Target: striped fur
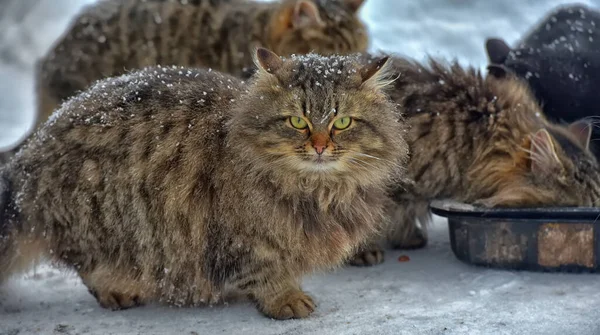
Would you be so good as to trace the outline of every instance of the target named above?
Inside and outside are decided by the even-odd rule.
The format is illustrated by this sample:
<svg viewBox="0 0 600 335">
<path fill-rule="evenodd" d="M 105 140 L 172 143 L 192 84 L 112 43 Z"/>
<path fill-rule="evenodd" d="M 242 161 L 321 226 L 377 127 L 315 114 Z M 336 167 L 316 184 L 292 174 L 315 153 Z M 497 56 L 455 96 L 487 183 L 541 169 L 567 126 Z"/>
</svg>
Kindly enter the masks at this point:
<svg viewBox="0 0 600 335">
<path fill-rule="evenodd" d="M 394 247 L 411 248 L 424 246 L 427 241 L 425 225 L 429 220 L 428 202 L 437 199 L 449 199 L 492 207 L 597 206 L 600 199 L 600 166 L 588 148 L 591 125 L 580 124 L 558 125 L 548 122 L 526 83 L 512 77 L 501 79 L 490 77 L 485 78 L 475 69 L 462 67 L 456 63 L 446 64 L 432 60 L 426 65 L 395 57 L 394 66 L 397 79 L 390 95 L 406 118 L 409 128 L 406 138 L 410 148 L 410 157 L 407 176 L 415 182 L 408 190 L 404 185 L 393 193 L 398 207 L 394 211 L 394 222 L 388 231 L 388 240 Z M 380 249 L 373 248 L 356 256 L 361 260 Z M 532 138 L 542 142 L 538 146 L 532 145 Z M 419 227 L 416 218 L 423 224 Z M 547 132 L 550 136 L 540 136 Z"/>
<path fill-rule="evenodd" d="M 181 68 L 152 68 L 101 82 L 67 102 L 28 142 L 5 169 L 12 187 L 0 189 L 0 207 L 9 201 L 15 204 L 19 216 L 3 216 L 0 246 L 0 274 L 5 277 L 40 253 L 77 271 L 102 306 L 118 309 L 158 300 L 180 305 L 192 305 L 216 301 L 231 292 L 251 297 L 264 314 L 279 319 L 307 316 L 314 308 L 313 300 L 300 289 L 300 278 L 306 274 L 339 266 L 385 221 L 386 186 L 399 177 L 409 149 L 403 139 L 396 136 L 405 126 L 386 95 L 363 82 L 369 79 L 360 74 L 383 75 L 375 71 L 362 71 L 354 58 L 307 56 L 278 61 L 275 54 L 263 53 L 272 57 L 265 63 L 281 67 L 260 71 L 249 86 L 232 76 L 206 71 Z M 330 136 L 323 166 L 315 161 L 315 150 L 310 145 L 313 133 Z M 356 118 L 349 129 L 339 133 L 330 128 L 335 119 L 344 115 Z M 293 115 L 304 117 L 311 125 L 310 131 L 293 129 L 286 118 Z M 325 69 L 329 74 L 327 80 L 322 80 Z"/>
</svg>

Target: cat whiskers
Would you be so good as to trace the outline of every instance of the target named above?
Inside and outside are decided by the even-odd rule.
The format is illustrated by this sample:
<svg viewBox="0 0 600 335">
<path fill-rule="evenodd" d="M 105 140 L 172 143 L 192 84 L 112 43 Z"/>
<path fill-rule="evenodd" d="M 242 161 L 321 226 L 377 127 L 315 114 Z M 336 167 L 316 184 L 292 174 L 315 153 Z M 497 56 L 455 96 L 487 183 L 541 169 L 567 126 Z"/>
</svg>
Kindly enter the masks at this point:
<svg viewBox="0 0 600 335">
<path fill-rule="evenodd" d="M 583 121 L 589 121 L 592 128 L 592 130 L 600 129 L 600 116 L 590 116 L 580 119 Z"/>
<path fill-rule="evenodd" d="M 536 153 L 529 149 L 523 148 L 521 148 L 521 150 L 528 154 L 531 161 L 533 161 L 539 164 L 543 164 L 544 163 L 543 159 L 540 158 L 538 153 Z"/>
<path fill-rule="evenodd" d="M 353 158 L 348 158 L 346 162 L 352 165 L 357 166 L 366 170 L 377 169 L 381 169 L 378 167 L 376 167 L 371 164 L 366 163 L 368 162 L 363 161 Z"/>
<path fill-rule="evenodd" d="M 358 156 L 370 158 L 381 161 L 389 163 L 393 165 L 397 165 L 400 163 L 395 162 L 379 157 L 363 153 L 358 152 L 351 150 L 340 150 L 340 153 L 345 153 L 343 152 L 351 153 Z"/>
<path fill-rule="evenodd" d="M 535 152 L 532 150 L 527 148 L 521 147 L 521 150 L 528 154 L 530 160 L 543 166 L 547 160 L 543 158 L 546 157 L 550 157 L 555 154 L 551 151 L 551 149 L 543 146 L 538 149 L 540 150 Z M 531 144 L 534 145 L 536 144 Z"/>
<path fill-rule="evenodd" d="M 371 170 L 375 170 L 380 171 L 384 170 L 383 167 L 375 165 L 371 163 L 356 157 L 352 157 L 345 160 L 349 163 L 352 163 L 363 168 Z"/>
</svg>

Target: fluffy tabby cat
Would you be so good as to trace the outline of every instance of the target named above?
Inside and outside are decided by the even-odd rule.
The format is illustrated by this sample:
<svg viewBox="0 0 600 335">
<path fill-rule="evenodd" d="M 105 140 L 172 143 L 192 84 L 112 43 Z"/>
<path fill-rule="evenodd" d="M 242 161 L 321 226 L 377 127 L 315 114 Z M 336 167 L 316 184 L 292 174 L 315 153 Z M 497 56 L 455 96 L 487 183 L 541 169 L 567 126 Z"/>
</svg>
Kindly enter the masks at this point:
<svg viewBox="0 0 600 335">
<path fill-rule="evenodd" d="M 236 78 L 214 72 L 177 68 L 152 68 L 95 84 L 90 90 L 70 100 L 46 123 L 3 170 L 0 203 L 0 278 L 22 269 L 39 254 L 76 270 L 103 307 L 121 309 L 157 299 L 185 305 L 210 301 L 227 292 L 239 292 L 255 300 L 261 312 L 278 319 L 308 316 L 316 305 L 300 288 L 299 280 L 303 274 L 339 266 L 385 219 L 386 185 L 402 175 L 402 169 L 409 147 L 399 135 L 405 126 L 382 87 L 389 84 L 385 70 L 387 58 L 361 68 L 355 58 L 310 55 L 283 60 L 267 49 L 258 49 L 256 59 L 261 69 L 247 87 Z"/>
<path fill-rule="evenodd" d="M 365 50 L 368 44 L 366 28 L 356 15 L 364 0 L 283 0 L 276 2 L 241 0 L 198 0 L 194 1 L 140 0 L 104 0 L 86 8 L 75 20 L 67 32 L 38 64 L 38 123 L 45 121 L 62 101 L 87 88 L 96 80 L 153 65 L 175 65 L 191 67 L 207 67 L 238 76 L 242 75 L 246 67 L 252 66 L 253 50 L 259 46 L 268 48 L 281 55 L 303 54 L 314 52 L 323 55 L 352 53 Z"/>
<path fill-rule="evenodd" d="M 410 158 L 408 166 L 408 178 L 414 180 L 412 187 L 399 189 L 393 193 L 398 206 L 388 239 L 394 247 L 411 248 L 423 246 L 427 241 L 424 227 L 418 227 L 415 218 L 424 224 L 429 219 L 428 203 L 435 199 L 451 199 L 490 207 L 569 206 L 596 206 L 600 198 L 600 166 L 589 149 L 591 126 L 584 122 L 576 122 L 566 126 L 553 125 L 546 120 L 536 100 L 525 83 L 513 77 L 498 79 L 491 76 L 484 78 L 477 70 L 461 68 L 457 63 L 447 66 L 435 61 L 426 66 L 399 58 L 393 60 L 398 79 L 390 95 L 403 113 L 409 126 L 406 138 L 410 149 Z M 382 262 L 381 250 L 374 244 L 371 249 L 357 256 L 353 263 L 361 265 Z"/>
</svg>

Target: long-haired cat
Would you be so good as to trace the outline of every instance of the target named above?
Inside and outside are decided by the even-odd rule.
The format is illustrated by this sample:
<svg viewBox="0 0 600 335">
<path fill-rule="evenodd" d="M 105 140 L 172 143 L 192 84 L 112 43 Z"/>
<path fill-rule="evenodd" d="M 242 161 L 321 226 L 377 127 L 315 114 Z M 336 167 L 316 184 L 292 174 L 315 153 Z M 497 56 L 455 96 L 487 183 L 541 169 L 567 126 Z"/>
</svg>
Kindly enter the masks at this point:
<svg viewBox="0 0 600 335">
<path fill-rule="evenodd" d="M 39 63 L 37 77 L 38 109 L 38 123 L 45 121 L 61 102 L 88 87 L 96 80 L 153 65 L 174 65 L 190 67 L 205 67 L 239 76 L 243 75 L 245 67 L 251 67 L 253 51 L 256 47 L 264 47 L 284 56 L 314 52 L 322 55 L 347 54 L 366 50 L 368 43 L 367 31 L 357 14 L 364 0 L 284 0 L 273 2 L 242 0 L 154 1 L 134 0 L 104 0 L 87 7 L 76 17 L 68 30 Z"/>
<path fill-rule="evenodd" d="M 316 305 L 300 288 L 301 275 L 339 266 L 385 221 L 386 185 L 401 177 L 409 149 L 401 135 L 405 125 L 382 88 L 390 82 L 386 74 L 387 57 L 361 68 L 355 57 L 298 56 L 283 60 L 267 49 L 258 49 L 256 57 L 260 70 L 247 86 L 237 79 L 214 71 L 157 67 L 98 82 L 91 89 L 68 101 L 27 143 L 1 173 L 0 208 L 0 277 L 6 277 L 41 255 L 75 270 L 103 307 L 119 309 L 159 300 L 185 305 L 211 301 L 228 292 L 242 293 L 255 301 L 259 310 L 273 318 L 307 317 Z"/>
<path fill-rule="evenodd" d="M 600 198 L 600 166 L 589 149 L 591 126 L 585 122 L 576 122 L 569 125 L 554 125 L 546 120 L 539 105 L 525 82 L 511 76 L 501 79 L 490 76 L 486 78 L 472 68 L 465 69 L 456 63 L 448 66 L 432 60 L 428 66 L 398 58 L 393 60 L 397 78 L 391 96 L 405 116 L 408 127 L 406 137 L 410 150 L 407 178 L 414 180 L 413 186 L 401 186 L 392 194 L 398 206 L 388 233 L 388 240 L 394 247 L 413 248 L 425 245 L 427 238 L 424 225 L 429 219 L 428 203 L 435 199 L 450 199 L 492 207 L 571 206 L 596 206 Z M 373 245 L 354 259 L 355 264 L 373 264 L 382 261 L 380 248 Z M 419 228 L 416 217 L 423 225 Z"/>
</svg>

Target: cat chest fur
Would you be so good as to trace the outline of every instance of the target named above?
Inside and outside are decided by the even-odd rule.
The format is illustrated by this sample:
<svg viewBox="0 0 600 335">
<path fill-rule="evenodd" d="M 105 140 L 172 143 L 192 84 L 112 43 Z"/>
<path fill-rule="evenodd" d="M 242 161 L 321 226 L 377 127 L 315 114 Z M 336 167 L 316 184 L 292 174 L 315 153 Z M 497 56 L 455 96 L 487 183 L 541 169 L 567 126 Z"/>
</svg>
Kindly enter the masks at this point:
<svg viewBox="0 0 600 335">
<path fill-rule="evenodd" d="M 384 197 L 384 193 L 377 189 L 365 191 L 347 189 L 338 195 L 332 190 L 318 188 L 312 192 L 284 194 L 280 189 L 266 184 L 256 183 L 253 177 L 240 171 L 221 177 L 223 181 L 231 180 L 233 175 L 237 176 L 235 183 L 224 182 L 216 193 L 219 197 L 214 220 L 206 230 L 214 234 L 207 238 L 207 266 L 205 270 L 209 278 L 218 284 L 234 280 L 240 262 L 247 262 L 252 259 L 271 259 L 273 266 L 284 264 L 297 275 L 305 274 L 312 269 L 327 269 L 337 266 L 352 253 L 354 248 L 360 244 L 362 240 L 373 234 L 384 219 L 383 210 L 379 210 Z M 244 240 L 256 240 L 254 249 L 240 248 Z M 235 196 L 238 202 L 246 204 L 233 210 L 230 199 Z M 243 236 L 238 241 L 229 241 L 221 236 Z M 248 219 L 256 223 L 252 225 L 247 224 Z"/>
</svg>

